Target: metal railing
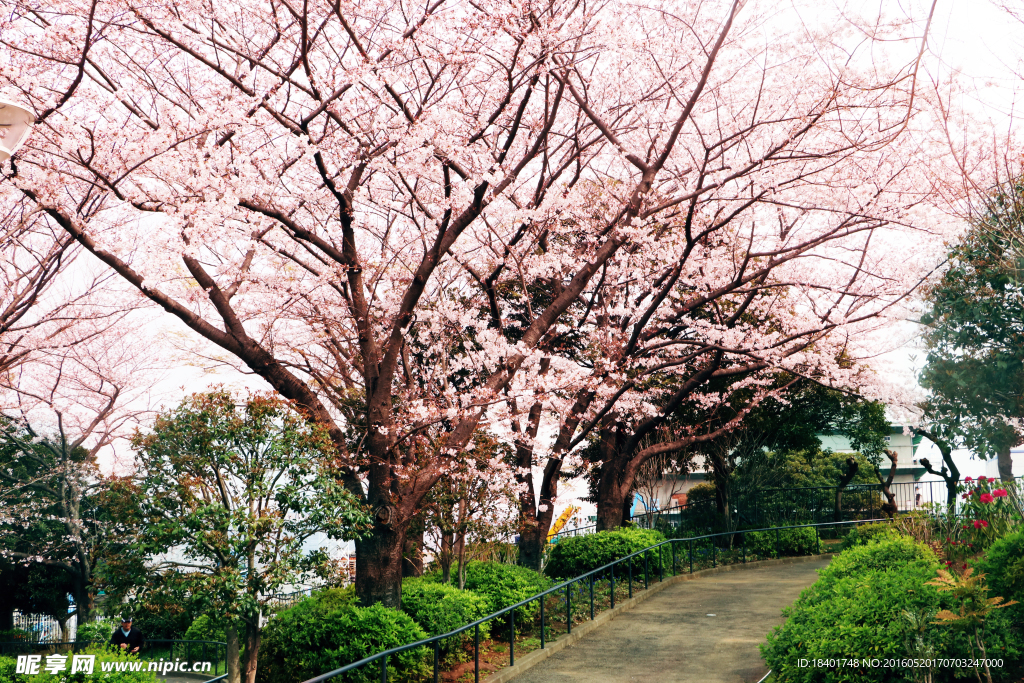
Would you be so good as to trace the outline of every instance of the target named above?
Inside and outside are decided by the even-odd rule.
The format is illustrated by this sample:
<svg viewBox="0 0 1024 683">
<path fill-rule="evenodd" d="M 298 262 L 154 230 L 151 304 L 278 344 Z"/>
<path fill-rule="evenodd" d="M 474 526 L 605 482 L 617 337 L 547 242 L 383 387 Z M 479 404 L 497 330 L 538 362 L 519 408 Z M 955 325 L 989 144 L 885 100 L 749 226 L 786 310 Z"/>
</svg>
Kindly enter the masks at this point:
<svg viewBox="0 0 1024 683">
<path fill-rule="evenodd" d="M 772 526 L 799 522 L 818 523 L 831 523 L 835 518 L 835 494 L 838 486 L 821 487 L 775 488 L 748 491 L 738 490 L 733 493 L 734 523 L 749 527 Z M 642 528 L 671 529 L 695 531 L 710 531 L 719 523 L 714 501 L 701 501 L 632 515 L 629 521 Z M 946 484 L 941 481 L 897 482 L 890 486 L 898 512 L 905 512 L 926 509 L 931 505 L 945 506 L 947 498 Z M 873 518 L 880 515 L 882 504 L 886 502 L 880 483 L 867 484 L 852 484 L 844 487 L 840 513 L 841 521 L 851 521 L 861 518 Z M 562 538 L 589 534 L 598 530 L 595 524 L 561 531 L 552 537 L 553 543 Z M 1017 477 L 1018 491 L 1024 486 L 1024 477 Z M 957 509 L 963 502 L 957 497 Z"/>
<path fill-rule="evenodd" d="M 139 658 L 144 661 L 163 659 L 169 661 L 180 659 L 186 662 L 212 662 L 212 676 L 218 676 L 221 670 L 227 672 L 227 644 L 219 641 L 190 640 L 152 639 L 145 641 L 138 654 Z M 108 640 L 97 641 L 37 642 L 20 641 L 0 642 L 0 655 L 39 654 L 62 654 L 68 652 L 79 652 L 89 647 L 110 645 Z"/>
<path fill-rule="evenodd" d="M 576 617 L 589 615 L 590 621 L 595 618 L 598 605 L 607 587 L 610 609 L 614 609 L 617 597 L 633 598 L 634 584 L 639 584 L 641 566 L 644 589 L 648 587 L 656 575 L 661 582 L 668 576 L 698 571 L 710 560 L 710 567 L 716 567 L 726 559 L 746 563 L 750 557 L 756 557 L 747 550 L 747 535 L 768 533 L 769 540 L 774 532 L 774 555 L 782 556 L 782 533 L 793 529 L 814 528 L 815 552 L 820 552 L 821 528 L 837 528 L 889 520 L 871 519 L 775 527 L 709 534 L 687 538 L 669 539 L 618 559 L 601 567 L 564 582 L 452 631 L 386 650 L 308 680 L 303 683 L 319 683 L 379 663 L 381 683 L 388 683 L 388 658 L 417 648 L 431 648 L 433 653 L 433 682 L 439 683 L 442 641 L 473 631 L 474 681 L 480 683 L 481 626 L 496 620 L 502 620 L 498 627 L 507 628 L 508 666 L 515 664 L 516 628 L 516 612 L 539 602 L 539 649 L 546 648 L 550 621 L 563 621 L 566 633 L 571 633 Z M 559 614 L 552 616 L 547 612 L 548 597 L 556 597 Z M 572 611 L 574 594 L 586 605 L 589 597 L 589 609 Z M 656 554 L 657 572 L 652 568 L 652 558 Z M 738 536 L 740 549 L 735 547 Z M 765 536 L 755 537 L 762 542 Z M 725 547 L 719 548 L 716 539 Z M 595 588 L 599 597 L 595 602 Z"/>
</svg>

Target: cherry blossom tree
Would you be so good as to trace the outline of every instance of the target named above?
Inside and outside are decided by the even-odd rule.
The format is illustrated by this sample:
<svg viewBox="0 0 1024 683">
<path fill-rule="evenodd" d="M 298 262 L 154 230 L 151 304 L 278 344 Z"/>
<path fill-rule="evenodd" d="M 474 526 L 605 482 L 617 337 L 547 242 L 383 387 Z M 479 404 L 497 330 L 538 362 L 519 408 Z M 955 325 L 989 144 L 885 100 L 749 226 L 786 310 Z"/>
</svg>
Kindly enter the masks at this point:
<svg viewBox="0 0 1024 683">
<path fill-rule="evenodd" d="M 768 396 L 772 370 L 844 385 L 858 372 L 846 361 L 917 282 L 944 225 L 928 211 L 930 157 L 917 128 L 916 78 L 921 52 L 900 53 L 907 22 L 849 13 L 818 28 L 753 3 L 608 4 L 374 0 L 325 2 L 161 0 L 143 5 L 129 0 L 7 0 L 1 27 L 0 87 L 33 109 L 38 123 L 7 183 L 138 292 L 325 426 L 334 441 L 341 480 L 374 512 L 374 529 L 356 544 L 356 588 L 363 601 L 398 605 L 405 534 L 434 484 L 454 471 L 479 429 L 515 435 L 523 514 L 533 535 L 544 536 L 554 501 L 561 462 L 591 431 L 619 415 L 635 416 L 624 442 L 629 478 L 648 458 L 681 445 L 664 443 L 635 454 L 635 445 L 711 378 L 736 377 Z M 444 447 L 425 460 L 413 446 L 418 435 L 443 430 Z M 554 444 L 537 451 L 541 420 L 553 416 Z M 546 463 L 539 493 L 531 475 L 534 462 Z"/>
</svg>

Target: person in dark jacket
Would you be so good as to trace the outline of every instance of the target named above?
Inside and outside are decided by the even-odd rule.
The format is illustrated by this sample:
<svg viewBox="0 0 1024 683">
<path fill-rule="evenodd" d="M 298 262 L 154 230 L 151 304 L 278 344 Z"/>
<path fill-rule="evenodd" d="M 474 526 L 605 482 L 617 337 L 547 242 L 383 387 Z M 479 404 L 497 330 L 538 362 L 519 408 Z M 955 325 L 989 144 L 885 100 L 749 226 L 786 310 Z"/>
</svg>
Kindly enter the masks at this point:
<svg viewBox="0 0 1024 683">
<path fill-rule="evenodd" d="M 110 640 L 110 644 L 119 647 L 132 653 L 138 653 L 144 643 L 144 637 L 140 630 L 132 628 L 132 616 L 123 614 L 120 628 L 114 631 Z"/>
</svg>

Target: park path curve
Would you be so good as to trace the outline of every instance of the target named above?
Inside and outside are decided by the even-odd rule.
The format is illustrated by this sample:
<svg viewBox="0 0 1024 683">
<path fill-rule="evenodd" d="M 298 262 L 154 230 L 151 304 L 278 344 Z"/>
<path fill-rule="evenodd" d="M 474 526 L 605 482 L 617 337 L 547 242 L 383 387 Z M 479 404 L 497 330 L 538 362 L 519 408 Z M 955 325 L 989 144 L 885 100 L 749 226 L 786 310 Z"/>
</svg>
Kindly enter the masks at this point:
<svg viewBox="0 0 1024 683">
<path fill-rule="evenodd" d="M 554 654 L 513 679 L 514 683 L 754 683 L 767 672 L 758 648 L 772 628 L 784 622 L 780 611 L 790 604 L 817 579 L 817 571 L 827 566 L 830 556 L 797 564 L 771 564 L 715 574 L 669 586 L 657 595 L 602 625 L 573 646 Z"/>
</svg>

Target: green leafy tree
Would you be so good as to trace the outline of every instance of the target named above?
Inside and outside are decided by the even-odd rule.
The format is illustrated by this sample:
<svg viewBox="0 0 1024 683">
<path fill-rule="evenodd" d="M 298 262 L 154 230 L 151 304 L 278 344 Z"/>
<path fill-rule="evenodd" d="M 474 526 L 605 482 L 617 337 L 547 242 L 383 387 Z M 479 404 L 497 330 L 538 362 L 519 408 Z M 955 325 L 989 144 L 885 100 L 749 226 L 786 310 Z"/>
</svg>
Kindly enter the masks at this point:
<svg viewBox="0 0 1024 683">
<path fill-rule="evenodd" d="M 106 443 L 102 439 L 90 449 L 85 446 L 86 437 L 74 438 L 68 435 L 60 421 L 53 435 L 41 433 L 24 420 L 0 415 L 0 555 L 10 566 L 0 570 L 0 585 L 10 588 L 15 581 L 17 587 L 0 601 L 0 606 L 6 612 L 14 608 L 52 615 L 64 625 L 69 616 L 67 595 L 73 596 L 78 623 L 83 624 L 91 619 L 94 609 L 95 590 L 94 577 L 107 544 L 121 532 L 110 518 L 105 500 L 108 482 L 101 476 L 95 464 L 96 451 Z M 23 572 L 10 565 L 21 565 L 27 568 Z"/>
<path fill-rule="evenodd" d="M 922 319 L 927 328 L 925 337 L 930 351 L 920 381 L 930 392 L 930 398 L 923 406 L 926 420 L 937 426 L 937 433 L 950 443 L 969 447 L 982 458 L 996 458 L 1003 481 L 1013 480 L 1010 450 L 1022 438 L 1014 423 L 1024 417 L 1024 253 L 1020 248 L 1024 225 L 1024 180 L 1019 178 L 994 192 L 962 241 L 950 250 L 948 270 L 929 290 L 927 298 L 928 309 Z"/>
<path fill-rule="evenodd" d="M 114 592 L 150 609 L 174 606 L 218 618 L 225 624 L 228 648 L 229 682 L 239 683 L 239 621 L 244 625 L 246 683 L 254 683 L 261 638 L 261 620 L 269 611 L 269 599 L 283 587 L 303 581 L 330 561 L 326 549 L 311 547 L 319 539 L 351 539 L 370 521 L 351 493 L 341 486 L 331 464 L 335 451 L 326 430 L 309 421 L 276 398 L 252 394 L 239 405 L 228 391 L 216 391 L 190 397 L 174 410 L 159 416 L 149 434 L 137 433 L 132 442 L 138 454 L 138 475 L 119 484 L 123 505 L 118 514 L 133 530 L 122 553 L 111 559 L 107 578 Z"/>
</svg>

